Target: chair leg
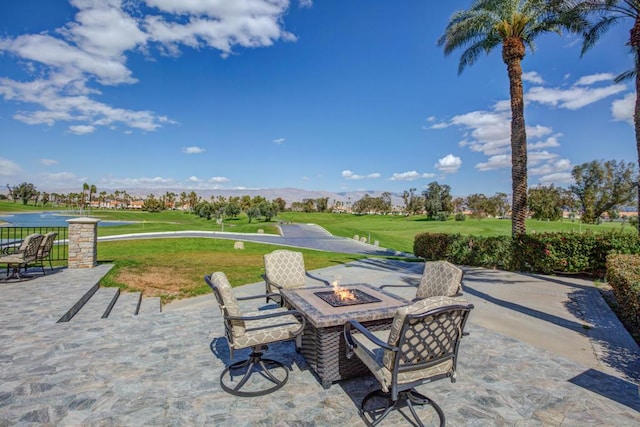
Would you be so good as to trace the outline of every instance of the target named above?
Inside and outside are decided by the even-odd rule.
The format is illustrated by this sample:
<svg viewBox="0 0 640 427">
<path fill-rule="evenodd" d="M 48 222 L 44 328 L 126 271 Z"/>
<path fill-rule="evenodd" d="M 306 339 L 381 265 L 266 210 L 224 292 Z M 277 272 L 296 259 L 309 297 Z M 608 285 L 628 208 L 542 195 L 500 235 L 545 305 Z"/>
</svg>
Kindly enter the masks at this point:
<svg viewBox="0 0 640 427">
<path fill-rule="evenodd" d="M 370 393 L 362 400 L 360 414 L 367 425 L 372 426 L 376 426 L 393 410 L 401 408 L 406 405 L 415 421 L 415 425 L 422 427 L 424 426 L 416 411 L 415 406 L 431 405 L 437 413 L 439 420 L 439 427 L 445 427 L 445 417 L 444 413 L 438 404 L 431 399 L 419 393 L 414 389 L 400 392 L 398 396 L 398 400 L 394 402 L 391 398 L 391 394 L 383 392 L 382 390 L 377 390 Z M 384 409 L 380 407 L 365 409 L 367 402 L 375 397 L 381 398 L 385 403 Z M 402 415 L 409 420 L 404 413 Z M 366 418 L 368 414 L 370 419 Z"/>
<path fill-rule="evenodd" d="M 238 396 L 249 397 L 262 396 L 277 390 L 284 386 L 288 380 L 288 370 L 284 364 L 278 361 L 261 357 L 263 352 L 253 350 L 248 359 L 231 364 L 220 374 L 220 382 L 222 389 L 231 394 Z M 248 382 L 254 373 L 260 375 L 265 379 L 273 384 L 272 386 L 258 390 L 252 391 L 245 391 L 241 390 Z M 243 377 L 234 385 L 228 384 L 225 381 L 228 376 L 232 381 L 234 376 L 234 371 L 241 371 L 237 374 Z M 275 370 L 280 370 L 284 372 L 283 379 L 273 374 Z"/>
</svg>

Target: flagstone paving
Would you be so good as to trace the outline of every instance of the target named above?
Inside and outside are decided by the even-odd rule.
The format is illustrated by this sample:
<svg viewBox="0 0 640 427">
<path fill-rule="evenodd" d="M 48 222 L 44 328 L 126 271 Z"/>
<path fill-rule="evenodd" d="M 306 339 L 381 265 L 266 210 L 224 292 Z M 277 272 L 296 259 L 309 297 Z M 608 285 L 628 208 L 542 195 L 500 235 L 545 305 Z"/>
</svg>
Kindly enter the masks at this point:
<svg viewBox="0 0 640 427">
<path fill-rule="evenodd" d="M 91 292 L 111 266 L 102 265 L 90 270 L 61 270 L 30 281 L 0 285 L 0 426 L 25 425 L 110 425 L 323 426 L 364 426 L 357 409 L 363 396 L 378 385 L 372 376 L 343 381 L 324 390 L 300 354 L 295 352 L 291 342 L 270 346 L 268 356 L 284 362 L 291 368 L 289 383 L 275 393 L 257 398 L 239 398 L 223 392 L 219 385 L 219 374 L 230 361 L 220 314 L 212 295 L 166 306 L 161 312 L 102 318 L 79 318 L 57 323 L 78 300 Z M 463 295 L 476 305 L 468 326 L 469 334 L 461 344 L 457 382 L 441 381 L 419 387 L 420 391 L 434 398 L 441 405 L 451 426 L 640 426 L 640 398 L 638 390 L 638 351 L 613 320 L 606 304 L 601 305 L 587 283 L 467 268 Z M 421 265 L 415 263 L 364 261 L 315 271 L 326 277 L 340 278 L 345 284 L 357 278 L 405 296 L 415 292 Z M 260 293 L 265 284 L 257 283 L 236 288 L 239 294 Z M 427 423 L 436 421 L 433 412 L 425 408 L 420 414 Z M 382 425 L 398 425 L 404 421 L 395 413 Z M 551 341 L 565 340 L 566 346 L 545 345 L 545 332 Z M 237 359 L 247 353 L 237 352 Z"/>
</svg>

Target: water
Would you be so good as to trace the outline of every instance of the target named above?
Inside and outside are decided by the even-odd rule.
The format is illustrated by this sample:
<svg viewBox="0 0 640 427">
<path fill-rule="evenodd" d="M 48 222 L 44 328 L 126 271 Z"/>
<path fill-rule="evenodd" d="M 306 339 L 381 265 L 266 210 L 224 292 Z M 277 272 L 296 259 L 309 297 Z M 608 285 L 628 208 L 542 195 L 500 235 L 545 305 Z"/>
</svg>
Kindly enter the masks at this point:
<svg viewBox="0 0 640 427">
<path fill-rule="evenodd" d="M 4 214 L 0 214 L 0 221 L 4 221 L 7 222 L 1 224 L 12 227 L 68 227 L 66 220 L 74 218 L 82 217 L 82 215 L 71 215 L 53 212 L 42 212 L 40 213 L 26 213 Z M 109 226 L 122 225 L 124 222 L 102 221 L 102 220 L 97 224 L 100 226 Z"/>
</svg>

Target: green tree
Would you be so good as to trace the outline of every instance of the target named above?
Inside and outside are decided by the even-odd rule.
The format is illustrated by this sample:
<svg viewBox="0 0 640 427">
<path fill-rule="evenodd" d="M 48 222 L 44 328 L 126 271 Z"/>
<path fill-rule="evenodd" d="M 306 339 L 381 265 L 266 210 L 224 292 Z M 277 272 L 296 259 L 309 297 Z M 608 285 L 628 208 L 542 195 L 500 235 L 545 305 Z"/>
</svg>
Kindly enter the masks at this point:
<svg viewBox="0 0 640 427">
<path fill-rule="evenodd" d="M 403 192 L 402 197 L 404 205 L 405 212 L 409 215 L 414 215 L 421 211 L 424 205 L 424 198 L 419 195 L 415 195 L 416 189 L 411 187 L 408 191 L 406 190 Z"/>
<path fill-rule="evenodd" d="M 483 194 L 479 193 L 475 193 L 470 195 L 466 199 L 466 204 L 468 208 L 471 212 L 471 216 L 475 218 L 482 218 L 487 216 L 487 210 L 488 198 Z"/>
<path fill-rule="evenodd" d="M 151 194 L 147 196 L 147 197 L 143 202 L 142 209 L 149 212 L 158 212 L 162 211 L 162 201 L 157 198 L 156 198 L 154 194 Z"/>
<path fill-rule="evenodd" d="M 638 94 L 640 90 L 640 0 L 590 0 L 573 2 L 579 12 L 595 13 L 597 18 L 585 33 L 582 51 L 583 55 L 596 44 L 602 35 L 615 25 L 623 21 L 630 20 L 632 25 L 627 43 L 633 54 L 634 61 L 632 69 L 619 75 L 615 80 L 617 82 L 634 77 L 636 97 L 634 109 L 634 123 L 637 157 L 637 165 L 640 170 L 640 98 Z M 636 183 L 637 212 L 640 212 L 640 175 L 637 175 Z M 637 228 L 640 236 L 640 220 Z"/>
<path fill-rule="evenodd" d="M 582 213 L 582 221 L 586 223 L 595 223 L 604 212 L 608 212 L 633 200 L 635 185 L 635 167 L 633 163 L 625 163 L 621 161 L 611 160 L 604 162 L 595 160 L 574 167 L 572 173 L 575 183 L 570 188 L 579 201 Z"/>
<path fill-rule="evenodd" d="M 529 188 L 528 203 L 529 209 L 532 213 L 532 217 L 539 220 L 557 220 L 562 218 L 563 206 L 564 202 L 562 189 L 558 188 L 552 184 L 549 186 L 540 186 Z"/>
<path fill-rule="evenodd" d="M 527 231 L 525 223 L 527 215 L 527 143 L 525 127 L 523 91 L 521 62 L 525 56 L 527 46 L 533 51 L 533 42 L 539 35 L 549 32 L 558 32 L 562 27 L 576 32 L 584 27 L 585 22 L 573 15 L 565 2 L 544 0 L 476 0 L 468 10 L 459 11 L 454 13 L 438 43 L 444 46 L 444 51 L 447 56 L 458 48 L 464 48 L 459 63 L 459 73 L 476 61 L 481 54 L 488 53 L 498 46 L 502 44 L 502 59 L 506 65 L 510 89 L 511 111 L 512 209 L 512 235 L 523 234 Z"/>
<path fill-rule="evenodd" d="M 36 196 L 39 193 L 33 183 L 23 182 L 13 189 L 12 193 L 12 197 L 22 200 L 23 205 L 27 205 L 30 200 Z"/>
<path fill-rule="evenodd" d="M 424 205 L 427 216 L 430 219 L 435 219 L 438 214 L 443 213 L 447 215 L 453 211 L 452 198 L 450 191 L 451 190 L 449 185 L 441 185 L 434 181 L 428 184 L 427 190 L 423 191 Z"/>
<path fill-rule="evenodd" d="M 246 214 L 248 218 L 250 224 L 251 223 L 253 219 L 260 217 L 260 209 L 256 206 L 251 206 L 250 208 L 246 210 Z"/>
</svg>

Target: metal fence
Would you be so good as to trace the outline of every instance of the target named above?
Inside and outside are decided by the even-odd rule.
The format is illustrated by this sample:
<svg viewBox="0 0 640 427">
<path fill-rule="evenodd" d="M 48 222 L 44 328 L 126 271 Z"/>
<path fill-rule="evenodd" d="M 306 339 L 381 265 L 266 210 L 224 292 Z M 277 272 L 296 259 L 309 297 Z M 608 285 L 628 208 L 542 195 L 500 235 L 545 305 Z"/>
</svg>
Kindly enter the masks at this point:
<svg viewBox="0 0 640 427">
<path fill-rule="evenodd" d="M 51 251 L 51 261 L 63 261 L 68 259 L 68 227 L 43 227 L 0 227 L 0 253 L 5 253 L 8 249 L 19 245 L 26 236 L 34 233 L 45 234 L 52 231 L 58 233 Z"/>
</svg>

